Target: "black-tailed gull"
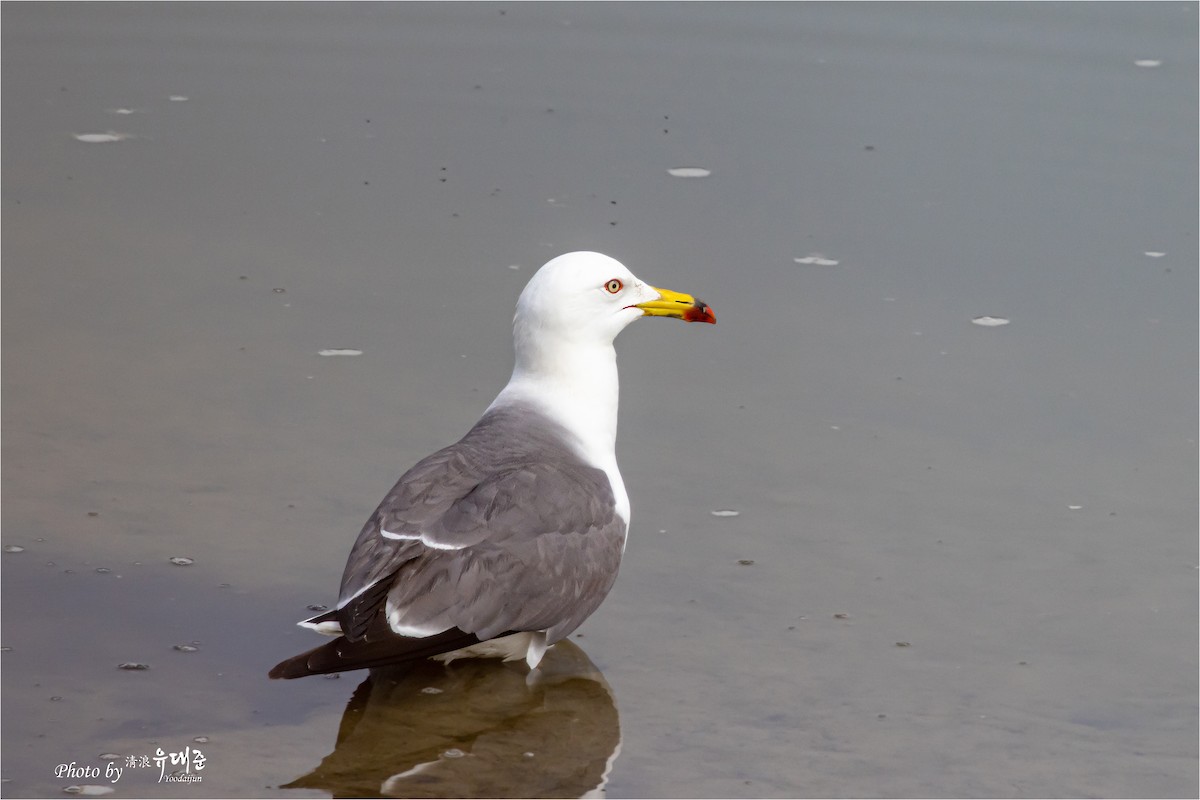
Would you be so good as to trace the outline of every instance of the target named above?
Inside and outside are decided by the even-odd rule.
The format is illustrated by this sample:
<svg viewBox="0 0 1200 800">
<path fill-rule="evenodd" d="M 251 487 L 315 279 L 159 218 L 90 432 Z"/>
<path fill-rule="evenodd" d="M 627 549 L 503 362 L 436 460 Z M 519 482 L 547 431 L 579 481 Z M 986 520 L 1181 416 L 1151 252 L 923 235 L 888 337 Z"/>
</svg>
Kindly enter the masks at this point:
<svg viewBox="0 0 1200 800">
<path fill-rule="evenodd" d="M 615 458 L 618 399 L 618 376 L 613 338 L 641 315 L 716 323 L 710 307 L 688 295 L 649 286 L 613 258 L 591 252 L 574 252 L 551 260 L 536 273 L 520 295 L 514 319 L 515 365 L 510 380 L 473 428 L 458 442 L 423 459 L 400 478 L 363 527 L 347 560 L 336 608 L 298 624 L 338 638 L 278 664 L 270 671 L 271 678 L 295 678 L 431 657 L 449 661 L 462 655 L 522 659 L 535 669 L 547 647 L 569 635 L 599 606 L 616 579 L 630 518 L 630 504 Z"/>
</svg>

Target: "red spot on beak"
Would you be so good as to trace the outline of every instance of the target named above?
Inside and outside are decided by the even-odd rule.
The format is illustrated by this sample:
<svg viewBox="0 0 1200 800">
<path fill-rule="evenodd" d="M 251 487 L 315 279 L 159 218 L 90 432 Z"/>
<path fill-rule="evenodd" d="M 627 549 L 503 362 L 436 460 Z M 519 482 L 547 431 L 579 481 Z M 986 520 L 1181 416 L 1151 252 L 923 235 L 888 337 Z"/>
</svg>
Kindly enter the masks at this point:
<svg viewBox="0 0 1200 800">
<path fill-rule="evenodd" d="M 682 318 L 688 322 L 703 322 L 711 324 L 715 324 L 716 320 L 711 308 L 705 303 L 697 299 L 694 306 L 686 310 Z"/>
</svg>

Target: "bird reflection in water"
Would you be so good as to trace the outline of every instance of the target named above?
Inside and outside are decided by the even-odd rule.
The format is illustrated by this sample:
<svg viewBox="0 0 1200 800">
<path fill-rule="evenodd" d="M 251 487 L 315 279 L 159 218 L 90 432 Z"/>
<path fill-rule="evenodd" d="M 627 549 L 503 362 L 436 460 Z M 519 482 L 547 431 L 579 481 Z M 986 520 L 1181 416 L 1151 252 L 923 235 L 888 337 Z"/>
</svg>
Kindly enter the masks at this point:
<svg viewBox="0 0 1200 800">
<path fill-rule="evenodd" d="M 619 717 L 609 685 L 581 648 L 566 640 L 549 649 L 538 669 L 531 672 L 523 662 L 504 663 L 489 659 L 465 659 L 446 665 L 427 660 L 373 671 L 350 698 L 340 724 L 335 749 L 313 771 L 280 787 L 320 789 L 338 797 L 603 797 L 604 785 L 620 745 Z"/>
</svg>

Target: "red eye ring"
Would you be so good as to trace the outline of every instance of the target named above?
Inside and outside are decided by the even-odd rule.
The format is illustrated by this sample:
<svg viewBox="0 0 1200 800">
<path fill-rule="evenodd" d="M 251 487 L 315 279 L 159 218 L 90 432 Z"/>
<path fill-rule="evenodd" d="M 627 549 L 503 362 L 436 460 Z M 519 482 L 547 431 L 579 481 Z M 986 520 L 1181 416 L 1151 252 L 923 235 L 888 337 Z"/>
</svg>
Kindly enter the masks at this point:
<svg viewBox="0 0 1200 800">
<path fill-rule="evenodd" d="M 623 284 L 621 280 L 614 278 L 606 282 L 604 287 L 609 293 L 614 294 L 618 293 L 623 288 Z"/>
</svg>

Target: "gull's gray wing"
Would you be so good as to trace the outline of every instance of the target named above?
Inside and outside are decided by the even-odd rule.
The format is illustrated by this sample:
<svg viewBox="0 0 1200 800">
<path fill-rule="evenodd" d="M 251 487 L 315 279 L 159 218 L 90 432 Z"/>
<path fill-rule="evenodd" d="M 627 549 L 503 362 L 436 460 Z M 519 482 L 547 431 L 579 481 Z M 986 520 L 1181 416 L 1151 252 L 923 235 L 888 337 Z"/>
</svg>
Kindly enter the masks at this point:
<svg viewBox="0 0 1200 800">
<path fill-rule="evenodd" d="M 583 462 L 571 448 L 565 431 L 532 407 L 510 406 L 491 410 L 461 441 L 424 459 L 404 475 L 365 524 L 351 552 L 343 576 L 337 618 L 348 641 L 362 640 L 382 612 L 393 631 L 421 639 L 455 629 L 480 641 L 514 631 L 547 630 L 548 644 L 566 636 L 597 608 L 615 581 L 625 537 L 625 522 L 616 513 L 612 490 L 606 473 Z"/>
</svg>

